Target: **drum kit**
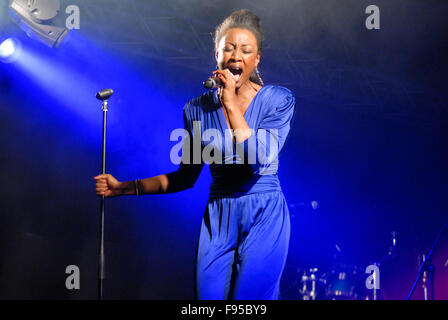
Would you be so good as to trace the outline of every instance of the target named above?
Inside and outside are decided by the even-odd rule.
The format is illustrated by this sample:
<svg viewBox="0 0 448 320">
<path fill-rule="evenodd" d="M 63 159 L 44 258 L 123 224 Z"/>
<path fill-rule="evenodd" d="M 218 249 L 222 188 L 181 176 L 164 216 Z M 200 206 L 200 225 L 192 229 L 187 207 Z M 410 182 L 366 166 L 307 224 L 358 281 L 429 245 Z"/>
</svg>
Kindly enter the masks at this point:
<svg viewBox="0 0 448 320">
<path fill-rule="evenodd" d="M 333 263 L 330 267 L 322 268 L 315 266 L 303 268 L 296 268 L 292 265 L 288 265 L 290 272 L 287 288 L 284 292 L 283 298 L 287 299 L 310 300 L 374 300 L 381 299 L 379 290 L 368 288 L 366 280 L 369 276 L 368 272 L 366 273 L 367 267 L 376 266 L 378 267 L 395 254 L 397 242 L 397 232 L 392 230 L 389 249 L 383 258 L 367 266 L 362 266 L 358 264 L 348 264 L 343 261 L 341 248 L 336 244 L 334 245 L 336 252 Z M 292 213 L 292 218 L 295 219 L 294 210 L 300 207 L 313 211 L 319 207 L 317 201 L 312 201 L 308 206 L 304 203 L 294 204 L 290 206 Z"/>
<path fill-rule="evenodd" d="M 328 272 L 322 272 L 317 268 L 311 268 L 299 271 L 301 274 L 299 278 L 298 298 L 302 300 L 351 300 L 368 299 L 369 295 L 365 288 L 365 275 L 359 267 L 355 265 L 344 265 L 343 264 L 333 266 Z"/>
<path fill-rule="evenodd" d="M 375 300 L 384 298 L 379 287 L 379 266 L 383 267 L 385 263 L 396 255 L 397 243 L 397 232 L 393 230 L 390 234 L 390 244 L 386 254 L 380 259 L 362 268 L 358 265 L 344 263 L 340 247 L 335 243 L 336 253 L 331 267 L 323 270 L 315 266 L 297 269 L 291 264 L 284 269 L 292 271 L 292 275 L 284 277 L 286 282 L 280 294 L 280 299 L 319 300 Z M 428 253 L 423 256 L 416 278 L 406 299 L 410 300 L 418 284 L 423 282 L 424 300 L 434 300 L 434 288 L 433 283 L 434 273 L 433 256 L 442 236 L 448 228 L 448 218 L 440 229 Z M 318 219 L 320 204 L 316 201 L 309 201 L 289 204 L 292 221 L 296 218 L 298 213 L 308 213 L 307 226 L 313 221 L 320 224 L 324 220 Z M 448 267 L 448 259 L 443 266 Z"/>
</svg>

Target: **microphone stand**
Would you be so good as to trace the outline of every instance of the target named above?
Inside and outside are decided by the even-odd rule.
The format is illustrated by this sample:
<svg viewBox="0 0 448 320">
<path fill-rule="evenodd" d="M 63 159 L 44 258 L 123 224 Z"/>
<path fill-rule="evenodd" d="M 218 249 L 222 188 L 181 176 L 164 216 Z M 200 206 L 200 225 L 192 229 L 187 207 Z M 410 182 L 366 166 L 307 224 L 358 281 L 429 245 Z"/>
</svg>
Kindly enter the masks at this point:
<svg viewBox="0 0 448 320">
<path fill-rule="evenodd" d="M 432 263 L 432 259 L 434 254 L 435 249 L 439 242 L 441 237 L 445 230 L 448 225 L 448 219 L 440 230 L 430 250 L 424 259 L 419 269 L 417 277 L 406 299 L 406 300 L 410 300 L 413 294 L 418 283 L 426 271 L 428 275 L 428 279 L 427 279 L 429 290 L 429 300 L 434 300 L 434 274 L 435 268 Z"/>
<path fill-rule="evenodd" d="M 98 281 L 98 300 L 103 300 L 103 284 L 105 277 L 105 266 L 104 243 L 104 213 L 105 197 L 101 195 L 100 204 L 100 239 L 99 258 Z M 103 121 L 102 146 L 102 174 L 105 174 L 106 160 L 106 129 L 107 119 L 108 103 L 108 99 L 113 93 L 113 89 L 106 89 L 97 93 L 96 98 L 102 101 Z"/>
</svg>

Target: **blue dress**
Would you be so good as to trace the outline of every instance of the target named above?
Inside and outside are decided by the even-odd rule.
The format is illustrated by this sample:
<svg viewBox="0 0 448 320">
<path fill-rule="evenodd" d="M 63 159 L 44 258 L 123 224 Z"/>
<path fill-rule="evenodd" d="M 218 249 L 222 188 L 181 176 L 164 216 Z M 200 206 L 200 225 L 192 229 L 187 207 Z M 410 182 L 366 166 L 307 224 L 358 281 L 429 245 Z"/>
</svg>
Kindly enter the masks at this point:
<svg viewBox="0 0 448 320">
<path fill-rule="evenodd" d="M 212 177 L 209 196 L 202 222 L 197 251 L 196 270 L 196 294 L 198 299 L 214 300 L 229 299 L 259 300 L 278 299 L 280 280 L 287 256 L 290 233 L 290 225 L 288 207 L 282 192 L 277 174 L 278 164 L 278 154 L 282 148 L 288 135 L 295 107 L 295 99 L 290 90 L 280 86 L 266 85 L 259 90 L 243 116 L 254 134 L 249 139 L 240 144 L 233 142 L 218 96 L 217 89 L 211 90 L 187 102 L 184 108 L 185 127 L 191 138 L 183 143 L 190 148 L 190 152 L 183 152 L 183 160 L 178 171 L 189 172 L 193 184 L 200 172 L 207 154 L 212 157 L 209 164 Z M 194 161 L 192 154 L 198 155 L 198 151 L 203 154 L 201 160 Z"/>
</svg>

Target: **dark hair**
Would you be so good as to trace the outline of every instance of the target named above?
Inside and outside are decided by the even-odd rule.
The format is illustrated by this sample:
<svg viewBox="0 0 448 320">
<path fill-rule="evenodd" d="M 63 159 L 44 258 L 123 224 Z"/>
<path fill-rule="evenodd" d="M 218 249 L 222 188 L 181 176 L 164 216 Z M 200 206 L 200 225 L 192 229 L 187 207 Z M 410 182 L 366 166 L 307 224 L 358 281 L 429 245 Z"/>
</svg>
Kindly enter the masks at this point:
<svg viewBox="0 0 448 320">
<path fill-rule="evenodd" d="M 260 18 L 252 12 L 246 9 L 243 9 L 232 12 L 227 18 L 225 18 L 221 24 L 216 27 L 214 40 L 215 44 L 215 50 L 218 48 L 219 42 L 223 36 L 227 33 L 228 30 L 235 28 L 239 28 L 246 29 L 252 32 L 255 36 L 257 40 L 258 52 L 261 53 L 262 49 L 262 45 L 264 38 L 260 22 Z"/>
<path fill-rule="evenodd" d="M 215 46 L 215 50 L 219 49 L 218 48 L 219 42 L 224 35 L 231 29 L 236 28 L 246 29 L 252 32 L 256 38 L 257 42 L 258 49 L 258 53 L 261 54 L 262 50 L 263 43 L 264 37 L 263 32 L 261 26 L 260 19 L 257 15 L 250 11 L 246 9 L 242 9 L 233 12 L 227 17 L 223 21 L 223 22 L 216 27 L 214 39 Z M 257 69 L 255 69 L 250 78 L 250 80 L 260 85 L 263 85 L 263 82 L 261 78 Z"/>
</svg>

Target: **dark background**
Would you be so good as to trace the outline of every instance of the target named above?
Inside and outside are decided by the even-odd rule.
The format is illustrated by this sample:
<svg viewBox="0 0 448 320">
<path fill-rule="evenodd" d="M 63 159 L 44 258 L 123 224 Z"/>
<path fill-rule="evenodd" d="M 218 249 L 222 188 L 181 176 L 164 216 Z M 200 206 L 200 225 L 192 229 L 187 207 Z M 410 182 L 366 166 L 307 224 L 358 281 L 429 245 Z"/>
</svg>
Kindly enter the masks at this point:
<svg viewBox="0 0 448 320">
<path fill-rule="evenodd" d="M 388 299 L 405 299 L 417 272 L 419 255 L 427 251 L 447 217 L 448 118 L 446 81 L 448 48 L 446 39 L 448 7 L 446 1 L 389 0 L 385 1 L 290 1 L 72 0 L 62 2 L 62 7 L 75 3 L 81 10 L 81 29 L 70 32 L 65 44 L 56 50 L 31 40 L 8 18 L 8 1 L 0 3 L 0 40 L 13 36 L 22 41 L 22 54 L 16 62 L 0 65 L 0 299 L 96 299 L 99 228 L 99 199 L 95 196 L 93 176 L 100 172 L 101 138 L 101 107 L 94 94 L 107 86 L 116 90 L 109 107 L 107 170 L 121 180 L 142 178 L 175 170 L 169 159 L 171 130 L 182 127 L 182 106 L 187 100 L 204 92 L 201 83 L 215 67 L 212 37 L 215 26 L 235 9 L 248 8 L 260 16 L 266 37 L 260 68 L 264 82 L 289 87 L 296 95 L 297 105 L 293 128 L 281 159 L 280 179 L 291 210 L 292 232 L 289 255 L 282 283 L 282 299 L 296 299 L 301 271 L 316 266 L 322 272 L 331 270 L 338 246 L 343 254 L 337 258 L 345 264 L 358 266 L 363 274 L 366 265 L 383 258 L 391 242 L 390 231 L 398 232 L 396 254 L 381 265 L 381 298 Z M 178 194 L 109 199 L 106 203 L 106 299 L 192 299 L 195 248 L 210 181 L 209 169 L 205 167 L 195 188 Z M 435 254 L 436 278 L 436 298 L 448 300 L 448 269 L 444 264 L 448 259 L 448 237 L 445 233 Z M 65 288 L 65 267 L 73 264 L 80 267 L 82 289 L 70 291 Z M 365 7 L 376 4 L 381 12 L 381 30 L 367 30 Z M 303 205 L 314 200 L 320 202 L 318 211 Z M 414 298 L 424 298 L 420 284 Z"/>
</svg>

